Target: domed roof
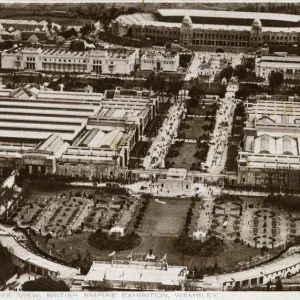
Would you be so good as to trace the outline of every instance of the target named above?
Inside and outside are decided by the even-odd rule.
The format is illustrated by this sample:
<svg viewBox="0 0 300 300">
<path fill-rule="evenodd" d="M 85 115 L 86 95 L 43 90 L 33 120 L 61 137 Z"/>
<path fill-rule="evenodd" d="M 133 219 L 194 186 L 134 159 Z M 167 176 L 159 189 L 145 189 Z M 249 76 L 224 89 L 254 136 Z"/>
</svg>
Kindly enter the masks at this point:
<svg viewBox="0 0 300 300">
<path fill-rule="evenodd" d="M 260 20 L 259 19 L 255 19 L 252 24 L 252 27 L 257 28 L 261 28 L 262 26 L 262 24 Z"/>
<path fill-rule="evenodd" d="M 190 16 L 184 16 L 182 21 L 182 25 L 183 24 L 189 25 L 192 24 L 192 20 L 191 20 Z"/>
</svg>

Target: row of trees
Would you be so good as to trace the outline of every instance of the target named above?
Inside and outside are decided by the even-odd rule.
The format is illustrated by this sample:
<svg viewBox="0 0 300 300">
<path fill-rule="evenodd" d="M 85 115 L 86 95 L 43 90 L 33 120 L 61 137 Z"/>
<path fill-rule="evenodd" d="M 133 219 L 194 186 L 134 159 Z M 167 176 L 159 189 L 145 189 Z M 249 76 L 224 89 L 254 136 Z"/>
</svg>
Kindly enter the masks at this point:
<svg viewBox="0 0 300 300">
<path fill-rule="evenodd" d="M 144 85 L 147 89 L 151 89 L 156 92 L 158 92 L 161 96 L 163 99 L 165 91 L 166 92 L 175 97 L 175 100 L 177 100 L 179 93 L 179 92 L 183 87 L 184 83 L 183 80 L 177 77 L 171 78 L 168 80 L 166 80 L 165 74 L 152 71 L 149 75 L 146 80 Z"/>
<path fill-rule="evenodd" d="M 142 220 L 144 216 L 146 209 L 150 202 L 150 199 L 152 199 L 152 196 L 149 194 L 143 194 L 142 197 L 142 203 L 138 213 L 136 217 L 134 225 L 133 224 L 134 229 L 137 229 L 139 227 Z"/>
<path fill-rule="evenodd" d="M 22 286 L 22 291 L 34 291 L 47 292 L 52 291 L 61 292 L 68 291 L 70 290 L 66 283 L 62 280 L 55 280 L 49 277 L 42 277 L 37 279 L 25 282 Z"/>
<path fill-rule="evenodd" d="M 140 242 L 140 236 L 136 233 L 134 231 L 129 234 L 127 234 L 123 236 L 119 236 L 115 234 L 109 234 L 105 232 L 100 229 L 97 230 L 97 231 L 91 234 L 88 238 L 88 243 L 92 246 L 96 248 L 101 250 L 118 251 L 122 251 L 132 249 L 136 247 Z"/>
<path fill-rule="evenodd" d="M 183 234 L 175 240 L 175 247 L 178 252 L 188 255 L 193 255 L 210 257 L 211 256 L 216 256 L 223 252 L 226 247 L 226 246 L 222 240 L 214 236 L 211 237 L 207 240 L 203 242 L 198 240 L 194 240 L 190 237 L 187 237 L 187 236 Z"/>
</svg>

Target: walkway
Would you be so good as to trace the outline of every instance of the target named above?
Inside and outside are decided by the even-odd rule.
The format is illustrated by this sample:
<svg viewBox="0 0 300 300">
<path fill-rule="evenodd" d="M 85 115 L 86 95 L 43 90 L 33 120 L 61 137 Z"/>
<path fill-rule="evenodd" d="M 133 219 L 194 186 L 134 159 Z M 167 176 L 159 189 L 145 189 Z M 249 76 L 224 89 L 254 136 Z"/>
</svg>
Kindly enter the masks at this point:
<svg viewBox="0 0 300 300">
<path fill-rule="evenodd" d="M 162 126 L 159 131 L 158 135 L 155 138 L 148 152 L 149 154 L 144 158 L 143 165 L 145 169 L 164 168 L 165 164 L 165 158 L 167 154 L 168 149 L 172 142 L 173 138 L 177 136 L 177 133 L 180 122 L 180 117 L 185 107 L 185 103 L 176 103 L 171 106 L 166 117 Z"/>
<path fill-rule="evenodd" d="M 213 136 L 210 141 L 210 145 L 209 150 L 207 155 L 206 164 L 208 167 L 208 172 L 214 174 L 220 174 L 224 170 L 226 162 L 227 157 L 228 145 L 228 139 L 231 134 L 232 128 L 233 118 L 236 105 L 239 101 L 237 99 L 233 99 L 235 92 L 238 89 L 238 85 L 234 84 L 229 84 L 227 87 L 227 91 L 224 99 L 221 99 L 220 106 L 217 112 L 216 119 L 215 130 L 214 128 Z"/>
</svg>

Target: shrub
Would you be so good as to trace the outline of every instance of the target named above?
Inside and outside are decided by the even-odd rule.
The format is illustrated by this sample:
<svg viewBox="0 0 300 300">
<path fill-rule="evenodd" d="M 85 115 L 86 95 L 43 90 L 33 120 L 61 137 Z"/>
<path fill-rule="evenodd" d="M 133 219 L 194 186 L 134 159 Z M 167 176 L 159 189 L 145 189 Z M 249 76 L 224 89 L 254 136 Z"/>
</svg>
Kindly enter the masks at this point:
<svg viewBox="0 0 300 300">
<path fill-rule="evenodd" d="M 47 233 L 47 235 L 45 236 L 47 239 L 51 239 L 52 237 L 51 233 Z"/>
<path fill-rule="evenodd" d="M 128 250 L 134 248 L 140 243 L 140 239 L 139 235 L 134 232 L 130 233 L 132 234 L 127 234 L 123 236 L 110 235 L 100 230 L 97 230 L 97 231 L 91 234 L 88 239 L 89 244 L 98 249 L 102 250 L 106 250 L 121 251 Z"/>
<path fill-rule="evenodd" d="M 81 197 L 81 192 L 79 191 L 78 190 L 75 194 L 76 197 Z M 73 200 L 74 202 L 74 199 Z"/>
<path fill-rule="evenodd" d="M 238 237 L 234 239 L 235 244 L 236 243 L 240 243 L 240 239 Z"/>
</svg>

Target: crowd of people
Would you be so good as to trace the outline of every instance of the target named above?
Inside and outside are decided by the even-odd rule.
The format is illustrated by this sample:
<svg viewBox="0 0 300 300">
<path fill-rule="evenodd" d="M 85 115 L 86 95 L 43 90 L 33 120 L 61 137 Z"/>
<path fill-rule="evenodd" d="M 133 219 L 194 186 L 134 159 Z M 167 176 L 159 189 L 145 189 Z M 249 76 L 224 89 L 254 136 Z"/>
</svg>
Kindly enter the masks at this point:
<svg viewBox="0 0 300 300">
<path fill-rule="evenodd" d="M 146 169 L 165 168 L 165 158 L 167 154 L 168 149 L 171 144 L 173 140 L 177 135 L 178 128 L 180 123 L 181 116 L 185 108 L 185 104 L 181 102 L 178 102 L 173 105 L 170 108 L 162 126 L 159 130 L 158 134 L 153 142 L 143 163 L 144 168 Z"/>
</svg>

